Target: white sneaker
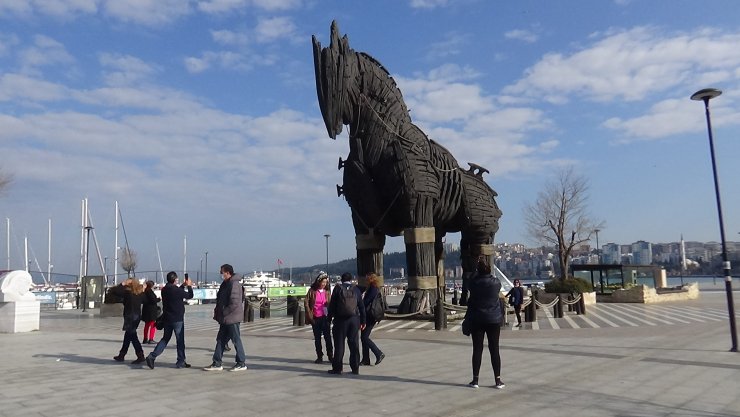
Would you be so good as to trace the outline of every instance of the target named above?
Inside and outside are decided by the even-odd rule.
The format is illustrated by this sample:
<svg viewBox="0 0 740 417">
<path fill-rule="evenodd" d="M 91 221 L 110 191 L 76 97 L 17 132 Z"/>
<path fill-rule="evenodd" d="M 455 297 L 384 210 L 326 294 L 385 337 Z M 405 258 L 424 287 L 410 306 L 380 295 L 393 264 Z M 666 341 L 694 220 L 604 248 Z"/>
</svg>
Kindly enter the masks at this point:
<svg viewBox="0 0 740 417">
<path fill-rule="evenodd" d="M 236 365 L 230 369 L 228 370 L 231 372 L 235 372 L 244 371 L 248 369 L 246 365 L 244 364 L 238 364 Z"/>
<path fill-rule="evenodd" d="M 223 367 L 219 365 L 220 366 L 216 366 L 215 364 L 213 364 L 209 366 L 202 369 L 205 371 L 219 371 L 223 370 Z"/>
</svg>

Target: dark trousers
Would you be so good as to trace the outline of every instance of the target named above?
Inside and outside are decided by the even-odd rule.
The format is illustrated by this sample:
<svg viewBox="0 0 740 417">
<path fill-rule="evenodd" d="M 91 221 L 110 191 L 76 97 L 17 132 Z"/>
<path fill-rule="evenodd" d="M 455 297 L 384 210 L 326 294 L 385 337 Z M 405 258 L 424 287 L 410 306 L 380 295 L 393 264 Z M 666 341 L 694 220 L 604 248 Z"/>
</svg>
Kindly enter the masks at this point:
<svg viewBox="0 0 740 417">
<path fill-rule="evenodd" d="M 515 306 L 514 304 L 514 309 L 518 325 L 519 324 L 521 324 L 521 304 L 516 304 Z"/>
<path fill-rule="evenodd" d="M 487 324 L 475 324 L 471 333 L 473 344 L 472 364 L 473 376 L 477 378 L 480 370 L 482 357 L 484 337 L 487 337 L 490 356 L 494 374 L 494 377 L 499 378 L 501 370 L 501 364 L 499 348 L 500 324 L 492 323 Z"/>
<path fill-rule="evenodd" d="M 130 323 L 128 327 L 125 331 L 121 350 L 120 351 L 121 356 L 124 356 L 127 352 L 130 344 L 132 344 L 137 355 L 139 354 L 143 354 L 143 350 L 137 334 L 137 329 L 139 324 L 139 320 L 135 320 Z"/>
<path fill-rule="evenodd" d="M 376 324 L 375 322 L 367 322 L 365 329 L 361 331 L 362 355 L 362 361 L 366 363 L 370 361 L 370 352 L 371 350 L 377 359 L 383 353 L 377 346 L 370 338 L 372 330 Z"/>
<path fill-rule="evenodd" d="M 347 318 L 334 318 L 333 334 L 335 351 L 332 363 L 332 368 L 336 371 L 342 371 L 345 346 L 345 339 L 350 351 L 349 362 L 352 371 L 359 371 L 359 366 L 360 358 L 358 334 L 360 325 L 358 316 L 354 316 Z"/>
<path fill-rule="evenodd" d="M 323 358 L 323 354 L 321 338 L 323 336 L 326 346 L 327 354 L 329 357 L 333 357 L 333 347 L 330 326 L 329 319 L 325 316 L 320 317 L 314 317 L 314 322 L 312 325 L 316 353 L 318 358 Z"/>
</svg>

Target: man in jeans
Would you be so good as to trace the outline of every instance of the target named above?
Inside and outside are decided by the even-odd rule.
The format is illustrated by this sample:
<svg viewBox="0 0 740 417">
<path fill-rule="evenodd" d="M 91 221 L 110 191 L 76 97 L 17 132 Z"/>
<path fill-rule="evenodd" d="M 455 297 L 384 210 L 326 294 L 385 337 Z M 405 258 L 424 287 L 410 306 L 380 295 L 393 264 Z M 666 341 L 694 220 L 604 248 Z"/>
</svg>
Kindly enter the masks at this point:
<svg viewBox="0 0 740 417">
<path fill-rule="evenodd" d="M 177 357 L 176 368 L 188 368 L 192 366 L 186 362 L 185 351 L 184 326 L 184 314 L 185 310 L 183 299 L 193 299 L 192 281 L 186 277 L 184 282 L 179 288 L 176 284 L 178 277 L 174 271 L 170 271 L 167 275 L 167 283 L 161 291 L 161 296 L 163 307 L 164 335 L 155 348 L 146 358 L 146 363 L 150 369 L 154 369 L 155 359 L 162 354 L 174 332 L 176 339 Z"/>
<path fill-rule="evenodd" d="M 223 279 L 217 294 L 217 302 L 214 311 L 214 318 L 219 324 L 219 330 L 216 339 L 216 345 L 212 359 L 212 364 L 203 370 L 208 371 L 223 371 L 222 360 L 224 351 L 229 339 L 233 342 L 236 352 L 236 365 L 229 370 L 235 372 L 247 370 L 245 354 L 240 334 L 240 324 L 244 316 L 243 293 L 240 276 L 234 275 L 233 266 L 225 264 L 219 269 Z"/>
</svg>

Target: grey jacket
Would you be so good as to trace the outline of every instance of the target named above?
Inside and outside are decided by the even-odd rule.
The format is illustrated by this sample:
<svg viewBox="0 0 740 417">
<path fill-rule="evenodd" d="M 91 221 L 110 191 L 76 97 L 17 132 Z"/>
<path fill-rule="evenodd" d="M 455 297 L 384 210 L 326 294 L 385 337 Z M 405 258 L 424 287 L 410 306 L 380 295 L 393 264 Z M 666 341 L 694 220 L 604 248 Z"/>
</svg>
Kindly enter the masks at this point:
<svg viewBox="0 0 740 417">
<path fill-rule="evenodd" d="M 223 308 L 223 319 L 219 324 L 231 324 L 243 322 L 244 311 L 242 286 L 240 282 L 242 276 L 234 275 L 228 280 L 224 280 L 221 284 L 217 296 L 217 305 Z"/>
</svg>

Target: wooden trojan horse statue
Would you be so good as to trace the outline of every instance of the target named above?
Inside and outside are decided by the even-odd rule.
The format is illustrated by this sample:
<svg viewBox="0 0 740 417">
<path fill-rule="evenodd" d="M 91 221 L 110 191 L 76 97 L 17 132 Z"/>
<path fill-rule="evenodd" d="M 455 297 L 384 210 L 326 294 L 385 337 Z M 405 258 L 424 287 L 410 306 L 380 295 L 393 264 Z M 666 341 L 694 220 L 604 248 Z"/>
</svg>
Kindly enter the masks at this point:
<svg viewBox="0 0 740 417">
<path fill-rule="evenodd" d="M 429 138 L 412 122 L 401 93 L 387 70 L 370 55 L 350 49 L 347 36 L 340 38 L 337 23 L 331 25 L 330 46 L 323 48 L 313 36 L 313 50 L 318 101 L 329 136 L 335 140 L 346 124 L 349 128 L 349 154 L 346 160 L 339 159 L 339 169 L 344 169 L 342 186 L 337 186 L 338 195 L 344 195 L 351 209 L 357 247 L 357 266 L 361 287 L 367 272 L 383 273 L 383 249 L 386 236 L 404 236 L 409 284 L 398 313 L 429 312 L 444 289 L 442 239 L 447 232 L 461 232 L 461 251 L 463 274 L 463 304 L 467 297 L 467 284 L 479 257 L 485 256 L 492 265 L 493 240 L 501 213 L 494 198 L 498 194 L 481 178 L 486 169 L 474 164 L 467 170 L 462 170 L 449 151 Z"/>
</svg>

